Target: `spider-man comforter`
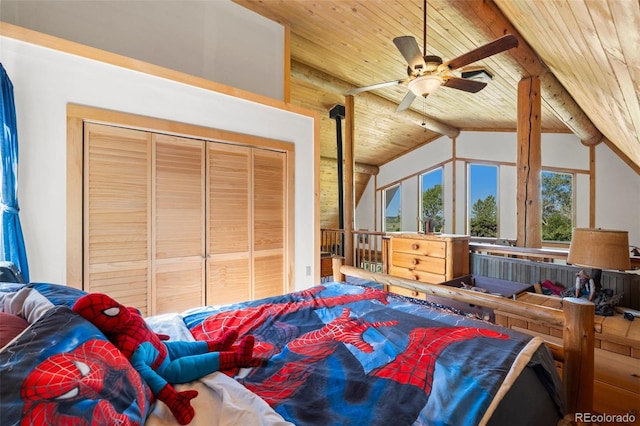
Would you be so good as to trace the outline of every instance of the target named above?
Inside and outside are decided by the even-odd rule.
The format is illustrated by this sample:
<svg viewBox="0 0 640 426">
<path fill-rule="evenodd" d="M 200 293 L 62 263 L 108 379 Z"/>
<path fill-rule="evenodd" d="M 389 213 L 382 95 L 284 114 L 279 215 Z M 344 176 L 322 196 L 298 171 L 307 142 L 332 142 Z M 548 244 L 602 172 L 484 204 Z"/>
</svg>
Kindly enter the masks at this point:
<svg viewBox="0 0 640 426">
<path fill-rule="evenodd" d="M 256 336 L 255 354 L 268 359 L 266 366 L 242 372 L 235 378 L 265 400 L 286 419 L 297 425 L 411 425 L 475 425 L 487 420 L 510 385 L 532 357 L 543 358 L 544 368 L 538 368 L 554 399 L 558 400 L 559 385 L 552 361 L 546 349 L 538 350 L 540 340 L 420 304 L 374 289 L 345 284 L 331 283 L 304 291 L 257 301 L 216 308 L 202 308 L 185 315 L 184 320 L 195 339 L 212 339 L 231 329 Z"/>
<path fill-rule="evenodd" d="M 214 338 L 230 329 L 256 336 L 255 354 L 269 360 L 265 366 L 226 373 L 235 377 L 246 389 L 219 373 L 205 377 L 199 383 L 182 385 L 186 388 L 201 386 L 199 399 L 204 398 L 207 389 L 224 396 L 204 401 L 196 410 L 196 418 L 204 419 L 205 424 L 284 424 L 276 412 L 295 425 L 335 425 L 476 425 L 490 417 L 501 397 L 526 365 L 535 363 L 554 400 L 560 388 L 548 350 L 538 350 L 539 340 L 440 310 L 369 288 L 345 284 L 329 283 L 305 291 L 257 301 L 214 308 L 199 308 L 180 315 L 152 317 L 148 319 L 156 331 L 171 334 L 173 339 Z M 39 317 L 26 331 L 0 350 L 0 420 L 2 425 L 75 425 L 106 424 L 138 425 L 143 423 L 168 424 L 157 412 L 160 404 L 151 415 L 151 394 L 135 370 L 96 328 L 69 309 L 83 292 L 62 286 L 37 284 L 28 286 L 38 303 L 23 300 L 22 313 L 28 309 Z M 262 401 L 245 389 L 253 391 L 274 408 L 274 412 Z M 215 413 L 205 410 L 214 405 Z M 536 396 L 527 388 L 531 400 Z"/>
<path fill-rule="evenodd" d="M 32 284 L 27 286 L 11 288 L 0 284 L 0 299 L 4 313 L 18 314 L 32 321 L 30 326 L 0 350 L 0 424 L 8 425 L 141 425 L 149 413 L 152 394 L 140 376 L 118 349 L 114 347 L 98 329 L 72 311 L 70 307 L 83 292 L 68 287 L 48 284 Z M 5 305 L 6 295 L 10 295 L 12 300 Z M 10 307 L 14 312 L 3 309 Z"/>
</svg>

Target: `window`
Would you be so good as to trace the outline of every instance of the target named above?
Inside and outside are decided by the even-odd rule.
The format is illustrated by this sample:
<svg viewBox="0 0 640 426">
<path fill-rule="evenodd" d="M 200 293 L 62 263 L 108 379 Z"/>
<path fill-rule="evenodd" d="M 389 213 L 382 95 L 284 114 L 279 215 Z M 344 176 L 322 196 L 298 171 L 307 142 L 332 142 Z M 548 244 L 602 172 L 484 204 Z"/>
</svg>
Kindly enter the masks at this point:
<svg viewBox="0 0 640 426">
<path fill-rule="evenodd" d="M 384 218 L 385 216 L 383 232 L 396 232 L 401 230 L 401 185 L 397 185 L 395 186 L 384 190 Z"/>
<path fill-rule="evenodd" d="M 498 168 L 494 165 L 469 164 L 468 171 L 468 202 L 469 232 L 470 236 L 485 237 L 498 237 L 497 198 L 497 190 Z"/>
<path fill-rule="evenodd" d="M 567 242 L 571 240 L 573 224 L 573 175 L 568 173 L 563 173 L 547 171 L 541 171 L 541 177 L 542 241 L 558 241 Z"/>
<path fill-rule="evenodd" d="M 443 186 L 443 170 L 441 167 L 423 174 L 420 178 L 421 194 L 420 204 L 421 218 L 420 231 L 426 231 L 422 228 L 426 219 L 429 218 L 435 220 L 435 231 L 441 231 L 444 224 Z"/>
</svg>

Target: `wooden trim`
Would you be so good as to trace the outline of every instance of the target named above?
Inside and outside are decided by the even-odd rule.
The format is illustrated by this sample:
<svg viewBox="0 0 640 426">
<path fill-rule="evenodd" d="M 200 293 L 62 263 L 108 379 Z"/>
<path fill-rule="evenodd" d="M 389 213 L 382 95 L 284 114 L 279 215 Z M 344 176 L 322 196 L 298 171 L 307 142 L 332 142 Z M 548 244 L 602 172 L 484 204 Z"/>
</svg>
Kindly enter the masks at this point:
<svg viewBox="0 0 640 426">
<path fill-rule="evenodd" d="M 67 135 L 66 164 L 67 168 L 66 199 L 67 203 L 66 226 L 67 253 L 66 260 L 66 284 L 71 287 L 82 289 L 83 275 L 83 187 L 83 152 L 82 148 L 84 135 L 82 118 L 67 115 Z"/>
<path fill-rule="evenodd" d="M 167 134 L 184 137 L 194 137 L 206 140 L 250 146 L 256 146 L 283 151 L 293 150 L 293 143 L 252 135 L 190 124 L 158 118 L 93 107 L 74 104 L 67 104 L 67 117 L 80 117 L 83 121 L 133 129 Z"/>
<path fill-rule="evenodd" d="M 378 231 L 378 215 L 377 217 L 378 209 L 378 192 L 375 188 L 377 187 L 377 182 L 378 178 L 377 175 L 374 175 L 374 195 L 373 199 L 374 207 L 373 205 L 374 218 L 373 216 L 374 222 L 373 227 L 374 231 Z"/>
<path fill-rule="evenodd" d="M 286 163 L 286 195 L 285 220 L 288 225 L 285 230 L 285 240 L 288 248 L 284 254 L 285 264 L 289 267 L 285 269 L 284 273 L 287 278 L 285 292 L 291 292 L 295 291 L 295 205 L 295 152 L 287 152 L 285 161 Z M 316 216 L 313 223 L 319 224 L 319 212 L 317 218 Z M 317 170 L 315 176 L 319 176 Z M 319 162 L 316 160 L 316 167 Z M 317 119 L 316 124 L 320 121 Z M 314 227 L 319 229 L 319 226 Z M 319 280 L 314 282 L 320 282 Z"/>
<path fill-rule="evenodd" d="M 321 265 L 320 266 L 321 248 L 320 212 L 320 143 L 321 139 L 320 134 L 320 112 L 313 112 L 314 122 L 314 182 L 313 186 L 314 217 L 313 226 L 314 250 L 314 282 L 319 283 L 320 279 Z"/>
<path fill-rule="evenodd" d="M 147 163 L 146 175 L 148 180 L 147 191 L 147 228 L 146 232 L 150 242 L 147 246 L 147 281 L 146 292 L 147 298 L 146 303 L 146 315 L 157 315 L 157 311 L 155 279 L 156 261 L 155 257 L 156 235 L 154 231 L 154 219 L 155 204 L 157 200 L 155 193 L 155 160 L 156 152 L 154 139 L 155 135 L 151 133 L 147 133 L 147 155 L 150 160 Z M 89 200 L 89 193 L 86 199 Z M 90 253 L 88 248 L 86 253 Z"/>
<path fill-rule="evenodd" d="M 457 180 L 456 176 L 457 168 L 457 137 L 452 139 L 452 145 L 451 143 L 452 151 L 452 190 L 451 194 L 452 198 L 451 206 L 452 210 L 451 215 L 451 225 L 450 232 L 455 233 L 456 229 L 457 221 L 456 222 L 457 214 L 457 199 L 456 195 L 457 185 Z M 445 186 L 443 181 L 443 197 L 446 192 L 445 190 L 444 192 Z M 443 214 L 444 212 L 444 204 L 443 206 Z M 444 172 L 443 177 L 444 179 Z"/>
</svg>

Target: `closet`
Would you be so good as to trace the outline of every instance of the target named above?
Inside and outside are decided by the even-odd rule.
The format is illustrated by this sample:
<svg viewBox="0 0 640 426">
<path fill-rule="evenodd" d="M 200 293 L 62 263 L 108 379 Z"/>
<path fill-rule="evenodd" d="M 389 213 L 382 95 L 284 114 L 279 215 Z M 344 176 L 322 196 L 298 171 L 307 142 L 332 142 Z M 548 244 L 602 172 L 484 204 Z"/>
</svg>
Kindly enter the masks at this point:
<svg viewBox="0 0 640 426">
<path fill-rule="evenodd" d="M 83 286 L 86 291 L 107 293 L 124 304 L 137 307 L 146 315 L 180 311 L 191 307 L 235 302 L 281 294 L 288 290 L 287 273 L 288 256 L 287 237 L 288 221 L 287 208 L 290 186 L 287 174 L 289 151 L 257 146 L 186 137 L 93 123 L 84 123 L 84 187 Z"/>
</svg>

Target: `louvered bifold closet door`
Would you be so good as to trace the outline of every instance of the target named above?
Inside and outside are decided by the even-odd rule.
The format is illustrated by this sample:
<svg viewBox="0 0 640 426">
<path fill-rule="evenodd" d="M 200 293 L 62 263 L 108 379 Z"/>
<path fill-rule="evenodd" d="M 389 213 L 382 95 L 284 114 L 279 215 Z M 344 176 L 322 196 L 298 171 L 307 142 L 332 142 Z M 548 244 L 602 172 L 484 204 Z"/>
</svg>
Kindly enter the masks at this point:
<svg viewBox="0 0 640 426">
<path fill-rule="evenodd" d="M 251 148 L 217 143 L 207 143 L 208 178 L 208 255 L 206 301 L 208 305 L 238 302 L 251 299 L 251 240 L 252 236 L 251 215 Z"/>
<path fill-rule="evenodd" d="M 254 298 L 256 299 L 283 294 L 285 290 L 285 253 L 286 193 L 286 153 L 254 148 L 253 153 L 253 250 Z"/>
<path fill-rule="evenodd" d="M 204 304 L 205 238 L 205 142 L 167 135 L 153 134 L 154 152 L 153 185 L 153 272 L 154 278 L 152 287 L 155 301 L 155 314 L 170 312 L 178 312 Z"/>
<path fill-rule="evenodd" d="M 84 291 L 107 293 L 123 304 L 137 307 L 147 314 L 150 301 L 150 263 L 151 249 L 150 245 L 151 191 L 150 173 L 151 161 L 151 135 L 146 132 L 88 123 L 85 128 L 84 206 L 84 278 Z"/>
</svg>

